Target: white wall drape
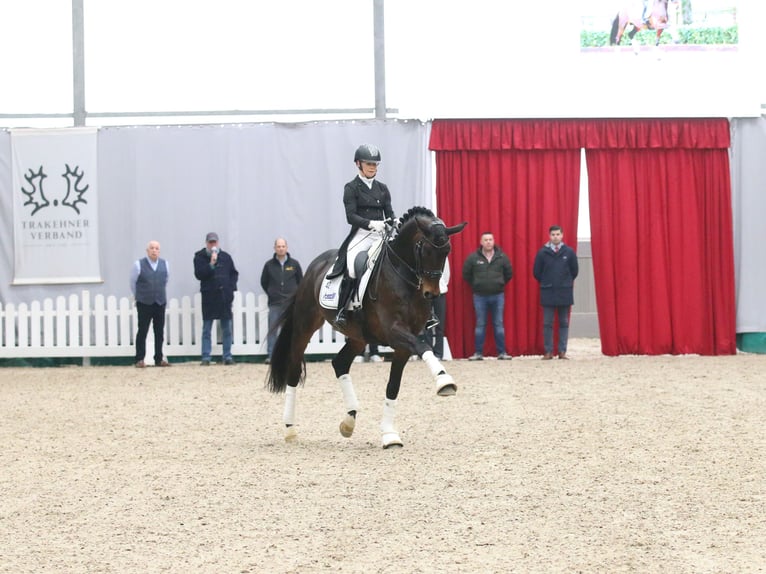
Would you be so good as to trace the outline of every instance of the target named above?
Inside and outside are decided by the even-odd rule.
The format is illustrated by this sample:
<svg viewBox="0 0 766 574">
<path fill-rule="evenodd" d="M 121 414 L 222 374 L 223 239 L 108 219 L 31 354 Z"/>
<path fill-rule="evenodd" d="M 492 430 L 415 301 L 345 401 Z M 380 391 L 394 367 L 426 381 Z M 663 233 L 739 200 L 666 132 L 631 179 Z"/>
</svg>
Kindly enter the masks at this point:
<svg viewBox="0 0 766 574">
<path fill-rule="evenodd" d="M 305 267 L 322 251 L 338 247 L 349 230 L 342 204 L 343 185 L 357 174 L 352 155 L 360 143 L 375 143 L 383 154 L 378 178 L 391 188 L 396 215 L 415 205 L 432 207 L 431 166 L 427 125 L 417 121 L 370 121 L 270 124 L 102 128 L 98 133 L 99 206 L 102 285 L 45 285 L 11 286 L 13 264 L 12 197 L 21 191 L 12 188 L 9 132 L 0 132 L 0 301 L 17 303 L 89 290 L 95 294 L 129 296 L 128 279 L 132 262 L 145 254 L 146 243 L 153 238 L 161 242 L 162 254 L 170 263 L 169 297 L 180 297 L 198 292 L 199 284 L 193 276 L 192 254 L 203 246 L 206 232 L 218 231 L 223 249 L 231 253 L 240 272 L 240 291 L 261 292 L 259 280 L 263 264 L 273 253 L 273 241 L 278 235 L 287 238 L 290 253 Z"/>
<path fill-rule="evenodd" d="M 766 296 L 764 289 L 766 282 L 766 258 L 763 251 L 764 222 L 766 218 L 766 118 L 735 119 L 731 121 L 732 140 L 731 162 L 736 284 L 736 333 L 766 333 Z"/>
</svg>

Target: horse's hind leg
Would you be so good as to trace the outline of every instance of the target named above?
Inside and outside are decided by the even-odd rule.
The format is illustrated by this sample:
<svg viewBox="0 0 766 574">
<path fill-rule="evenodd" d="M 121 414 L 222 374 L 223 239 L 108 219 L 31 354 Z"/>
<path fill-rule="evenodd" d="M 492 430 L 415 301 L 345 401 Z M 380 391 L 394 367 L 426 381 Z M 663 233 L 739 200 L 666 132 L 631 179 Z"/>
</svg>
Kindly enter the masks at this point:
<svg viewBox="0 0 766 574">
<path fill-rule="evenodd" d="M 359 408 L 357 399 L 349 371 L 354 358 L 364 350 L 364 341 L 349 340 L 332 361 L 336 376 L 341 386 L 346 413 L 338 428 L 342 436 L 348 438 L 352 436 L 355 427 L 356 417 Z"/>
<path fill-rule="evenodd" d="M 289 442 L 294 441 L 297 437 L 297 432 L 295 426 L 295 406 L 297 386 L 290 386 L 288 385 L 285 390 L 285 399 L 283 415 L 283 421 L 285 425 L 285 441 Z"/>
</svg>

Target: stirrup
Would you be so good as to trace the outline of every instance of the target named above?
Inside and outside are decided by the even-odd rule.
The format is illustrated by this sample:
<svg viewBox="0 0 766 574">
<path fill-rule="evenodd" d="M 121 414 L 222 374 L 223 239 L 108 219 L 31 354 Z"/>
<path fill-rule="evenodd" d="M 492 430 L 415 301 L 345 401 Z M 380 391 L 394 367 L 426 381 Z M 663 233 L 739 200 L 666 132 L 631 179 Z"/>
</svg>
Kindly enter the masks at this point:
<svg viewBox="0 0 766 574">
<path fill-rule="evenodd" d="M 338 312 L 335 319 L 336 326 L 342 327 L 346 326 L 348 322 L 347 315 L 347 311 L 344 306 Z"/>
<path fill-rule="evenodd" d="M 425 325 L 425 329 L 428 330 L 434 328 L 440 324 L 440 322 L 438 318 L 433 314 L 432 314 L 430 318 L 428 320 Z"/>
</svg>

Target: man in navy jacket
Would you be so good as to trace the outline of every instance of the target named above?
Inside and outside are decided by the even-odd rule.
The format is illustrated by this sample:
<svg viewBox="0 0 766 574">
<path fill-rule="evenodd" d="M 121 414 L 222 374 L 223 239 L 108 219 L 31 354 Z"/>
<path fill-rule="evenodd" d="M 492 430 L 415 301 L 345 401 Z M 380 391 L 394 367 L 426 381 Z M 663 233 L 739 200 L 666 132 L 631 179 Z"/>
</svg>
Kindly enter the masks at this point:
<svg viewBox="0 0 766 574">
<path fill-rule="evenodd" d="M 577 256 L 571 248 L 563 243 L 563 232 L 561 226 L 554 225 L 549 228 L 550 241 L 543 246 L 536 255 L 533 271 L 533 275 L 540 285 L 540 300 L 543 307 L 543 314 L 544 360 L 553 359 L 553 334 L 554 316 L 558 314 L 559 328 L 558 355 L 559 359 L 567 359 L 567 349 L 570 309 L 574 302 L 573 297 L 573 283 L 579 272 Z"/>
<path fill-rule="evenodd" d="M 213 321 L 217 319 L 220 323 L 222 333 L 223 361 L 224 365 L 234 365 L 231 348 L 233 339 L 232 328 L 232 303 L 237 286 L 239 273 L 231 256 L 226 252 L 220 249 L 218 244 L 219 238 L 217 233 L 211 232 L 206 235 L 206 247 L 196 252 L 194 256 L 194 266 L 195 276 L 200 282 L 200 287 L 202 302 L 202 339 L 201 343 L 202 366 L 210 366 L 212 346 L 211 333 Z"/>
</svg>

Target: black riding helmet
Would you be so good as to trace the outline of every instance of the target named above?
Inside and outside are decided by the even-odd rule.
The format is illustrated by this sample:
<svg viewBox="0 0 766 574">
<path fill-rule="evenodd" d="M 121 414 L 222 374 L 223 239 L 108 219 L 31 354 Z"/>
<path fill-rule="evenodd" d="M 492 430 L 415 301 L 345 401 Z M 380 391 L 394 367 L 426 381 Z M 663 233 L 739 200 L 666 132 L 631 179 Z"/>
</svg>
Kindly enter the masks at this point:
<svg viewBox="0 0 766 574">
<path fill-rule="evenodd" d="M 371 144 L 362 144 L 357 149 L 354 155 L 354 163 L 359 161 L 368 162 L 374 162 L 379 163 L 381 160 L 380 150 L 375 146 Z"/>
</svg>

